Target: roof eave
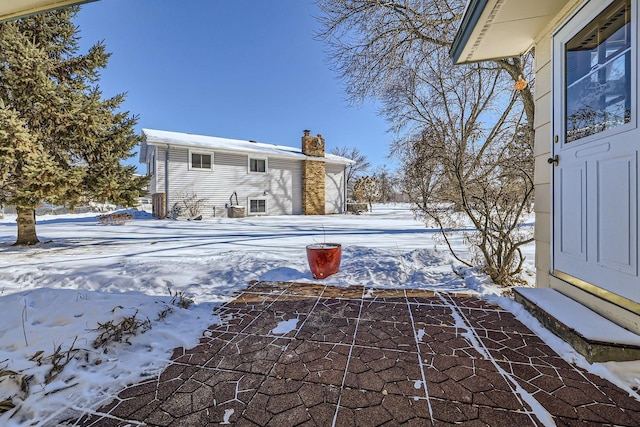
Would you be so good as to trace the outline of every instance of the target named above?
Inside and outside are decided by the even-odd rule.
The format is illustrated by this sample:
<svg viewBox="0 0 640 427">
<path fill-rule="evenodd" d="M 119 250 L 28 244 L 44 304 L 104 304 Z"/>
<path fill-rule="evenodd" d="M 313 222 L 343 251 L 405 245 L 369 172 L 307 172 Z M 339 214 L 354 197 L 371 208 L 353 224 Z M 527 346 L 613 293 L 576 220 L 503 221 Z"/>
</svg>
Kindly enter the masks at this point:
<svg viewBox="0 0 640 427">
<path fill-rule="evenodd" d="M 224 148 L 207 146 L 203 144 L 195 144 L 179 141 L 175 141 L 154 139 L 147 136 L 146 142 L 150 145 L 165 147 L 169 146 L 176 147 L 180 147 L 190 149 L 195 149 L 193 148 L 215 152 L 236 154 L 240 153 L 247 154 L 251 154 L 251 150 L 246 150 L 241 148 L 237 149 Z M 301 159 L 306 156 L 302 154 L 290 153 L 268 153 L 256 152 L 256 155 L 265 155 L 276 158 L 294 158 Z"/>
<path fill-rule="evenodd" d="M 568 10 L 583 0 L 539 0 L 535 2 L 520 0 L 469 0 L 460 24 L 449 51 L 451 57 L 456 64 L 460 64 L 485 61 L 520 56 L 532 47 L 535 43 L 550 27 L 564 9 Z"/>
<path fill-rule="evenodd" d="M 197 148 L 214 152 L 234 154 L 251 154 L 251 150 L 246 150 L 242 148 L 234 149 L 214 147 L 208 147 L 204 145 L 186 143 L 181 141 L 171 141 L 155 139 L 147 135 L 145 140 L 147 144 L 155 146 L 167 147 L 168 146 L 180 147 L 190 149 Z M 276 152 L 268 153 L 256 152 L 257 157 L 261 155 L 271 158 L 289 159 L 302 160 L 311 160 L 322 161 L 326 163 L 337 164 L 342 164 L 346 166 L 351 164 L 355 164 L 354 160 L 346 159 L 335 159 L 323 157 L 308 156 L 302 153 L 296 153 Z"/>
<path fill-rule="evenodd" d="M 449 52 L 449 54 L 455 64 L 461 64 L 460 59 L 464 49 L 468 43 L 474 30 L 478 23 L 487 4 L 488 0 L 469 0 L 464 12 L 461 24 L 455 36 Z"/>
<path fill-rule="evenodd" d="M 53 10 L 95 1 L 97 0 L 48 0 L 34 1 L 14 0 L 11 2 L 5 2 L 0 8 L 0 23 L 29 16 L 40 13 Z"/>
</svg>

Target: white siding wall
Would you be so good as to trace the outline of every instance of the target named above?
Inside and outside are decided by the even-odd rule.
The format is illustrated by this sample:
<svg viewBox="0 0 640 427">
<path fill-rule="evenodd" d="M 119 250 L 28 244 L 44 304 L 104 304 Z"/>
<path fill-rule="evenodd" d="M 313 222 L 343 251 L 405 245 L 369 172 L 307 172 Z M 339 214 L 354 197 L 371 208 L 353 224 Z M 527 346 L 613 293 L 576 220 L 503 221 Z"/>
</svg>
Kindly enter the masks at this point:
<svg viewBox="0 0 640 427">
<path fill-rule="evenodd" d="M 536 86 L 535 99 L 536 105 L 535 126 L 535 142 L 534 146 L 535 166 L 534 180 L 535 190 L 535 203 L 534 207 L 536 215 L 535 237 L 536 243 L 536 281 L 538 287 L 549 287 L 551 259 L 551 231 L 550 227 L 551 213 L 551 167 L 546 160 L 551 156 L 552 136 L 551 108 L 552 100 L 551 88 L 552 84 L 552 68 L 551 64 L 552 48 L 552 35 L 548 34 L 536 44 Z"/>
<path fill-rule="evenodd" d="M 154 147 L 156 152 L 156 172 L 152 179 L 155 186 L 155 191 L 152 191 L 151 194 L 158 193 L 165 193 L 165 157 L 167 151 L 165 147 Z"/>
<path fill-rule="evenodd" d="M 249 198 L 267 199 L 267 215 L 281 215 L 302 214 L 301 189 L 301 162 L 281 159 L 267 159 L 267 174 L 248 172 L 248 155 L 242 154 L 212 152 L 214 165 L 213 170 L 189 170 L 189 150 L 185 148 L 171 148 L 169 153 L 169 178 L 168 201 L 169 210 L 181 200 L 181 195 L 195 193 L 197 197 L 207 199 L 202 212 L 203 217 L 212 217 L 215 211 L 215 216 L 226 216 L 225 204 L 236 203 L 235 195 L 231 203 L 231 196 L 235 191 L 239 206 L 244 206 L 249 215 Z M 164 169 L 165 149 L 161 148 L 157 153 L 158 167 L 155 179 L 157 192 L 165 192 Z M 206 149 L 194 151 L 206 153 Z"/>
<path fill-rule="evenodd" d="M 171 215 L 172 207 L 180 201 L 180 196 L 188 192 L 193 192 L 199 197 L 204 197 L 199 186 L 199 181 L 203 181 L 207 175 L 213 173 L 210 171 L 195 171 L 192 174 L 188 169 L 188 150 L 183 148 L 169 147 L 168 158 L 168 187 L 167 189 L 164 175 L 161 182 L 159 180 L 160 187 L 166 190 L 167 203 L 168 207 L 167 211 L 167 215 Z M 164 155 L 159 158 L 159 163 L 166 164 Z"/>
<path fill-rule="evenodd" d="M 542 34 L 537 37 L 535 48 L 535 140 L 534 147 L 535 169 L 534 175 L 536 223 L 535 227 L 536 269 L 536 287 L 550 287 L 551 253 L 552 184 L 551 186 L 552 168 L 547 161 L 551 154 L 553 142 L 552 115 L 552 92 L 553 80 L 552 59 L 553 41 L 552 34 L 561 24 L 580 4 L 581 0 L 572 0 L 550 23 Z"/>
<path fill-rule="evenodd" d="M 158 161 L 158 152 L 157 147 L 153 146 L 148 146 L 147 151 L 146 166 L 147 168 L 146 173 L 150 176 L 149 187 L 149 194 L 152 194 L 163 191 L 162 187 L 159 187 L 157 179 L 158 173 L 157 165 Z"/>
<path fill-rule="evenodd" d="M 346 168 L 342 165 L 330 164 L 326 164 L 325 193 L 325 213 L 328 214 L 343 213 L 345 210 L 344 190 L 345 186 L 344 177 L 344 170 Z"/>
<path fill-rule="evenodd" d="M 270 215 L 288 215 L 293 214 L 298 215 L 302 213 L 302 162 L 282 159 L 270 159 L 268 165 L 269 172 L 268 209 Z"/>
</svg>

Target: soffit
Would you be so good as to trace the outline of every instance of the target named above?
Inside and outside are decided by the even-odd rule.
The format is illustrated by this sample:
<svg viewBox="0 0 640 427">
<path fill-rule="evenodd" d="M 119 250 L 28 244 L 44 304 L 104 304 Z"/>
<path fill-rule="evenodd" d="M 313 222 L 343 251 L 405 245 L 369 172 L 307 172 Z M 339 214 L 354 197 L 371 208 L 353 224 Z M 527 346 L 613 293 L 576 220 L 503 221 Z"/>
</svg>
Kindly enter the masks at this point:
<svg viewBox="0 0 640 427">
<path fill-rule="evenodd" d="M 12 19 L 14 19 L 44 11 L 72 5 L 90 2 L 96 0 L 5 0 L 0 2 L 0 22 Z"/>
<path fill-rule="evenodd" d="M 517 56 L 527 51 L 532 45 L 534 40 L 570 0 L 470 0 L 465 11 L 461 25 L 455 37 L 450 53 L 455 63 L 462 63 L 475 62 L 492 59 Z"/>
</svg>

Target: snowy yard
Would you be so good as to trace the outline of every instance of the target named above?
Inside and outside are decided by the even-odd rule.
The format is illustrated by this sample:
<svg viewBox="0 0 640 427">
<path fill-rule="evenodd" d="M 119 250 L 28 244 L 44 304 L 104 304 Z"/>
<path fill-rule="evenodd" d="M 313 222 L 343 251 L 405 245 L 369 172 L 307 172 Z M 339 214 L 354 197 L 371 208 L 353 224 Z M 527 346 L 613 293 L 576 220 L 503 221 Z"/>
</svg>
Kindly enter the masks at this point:
<svg viewBox="0 0 640 427">
<path fill-rule="evenodd" d="M 326 279 L 323 283 L 339 286 L 365 284 L 372 287 L 415 288 L 473 293 L 486 297 L 515 312 L 520 320 L 540 333 L 549 344 L 565 357 L 621 385 L 636 386 L 638 363 L 596 364 L 590 366 L 568 346 L 546 332 L 514 302 L 498 295 L 500 291 L 482 275 L 466 270 L 464 279 L 453 272 L 457 265 L 437 238 L 437 233 L 415 220 L 407 205 L 375 206 L 373 213 L 361 215 L 262 217 L 192 221 L 157 220 L 140 211 L 129 224 L 117 226 L 100 225 L 94 214 L 38 217 L 38 234 L 42 244 L 29 248 L 12 248 L 16 232 L 15 218 L 8 217 L 0 221 L 0 413 L 0 425 L 28 425 L 59 420 L 73 407 L 102 404 L 125 385 L 154 374 L 167 364 L 173 348 L 178 346 L 193 347 L 208 325 L 216 322 L 211 313 L 214 305 L 225 302 L 253 280 L 314 282 L 306 261 L 305 246 L 312 243 L 337 242 L 344 246 L 340 273 Z M 115 323 L 125 317 L 144 323 L 145 333 L 131 338 L 130 344 L 110 342 L 96 348 L 94 342 L 109 320 Z M 526 247 L 526 279 L 533 282 L 533 244 Z M 180 307 L 180 294 L 196 302 L 187 308 Z M 65 364 L 64 369 L 56 370 L 51 367 Z M 459 237 L 454 243 L 463 247 Z"/>
</svg>

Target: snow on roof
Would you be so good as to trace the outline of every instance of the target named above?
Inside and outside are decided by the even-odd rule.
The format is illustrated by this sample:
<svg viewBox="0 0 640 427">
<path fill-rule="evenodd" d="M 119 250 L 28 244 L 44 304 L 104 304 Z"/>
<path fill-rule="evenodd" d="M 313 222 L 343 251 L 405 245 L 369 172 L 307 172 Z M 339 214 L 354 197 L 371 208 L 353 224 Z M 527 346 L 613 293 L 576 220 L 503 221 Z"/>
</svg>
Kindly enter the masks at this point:
<svg viewBox="0 0 640 427">
<path fill-rule="evenodd" d="M 303 154 L 301 148 L 244 140 L 231 139 L 218 137 L 158 130 L 150 129 L 143 129 L 142 131 L 148 145 L 177 145 L 189 147 L 197 147 L 210 149 L 219 151 L 232 152 L 252 153 L 258 155 L 285 158 L 294 158 L 302 160 L 309 158 L 318 159 L 318 160 L 323 158 L 311 157 Z M 326 153 L 324 159 L 327 163 L 352 164 L 355 162 L 347 158 Z"/>
</svg>

